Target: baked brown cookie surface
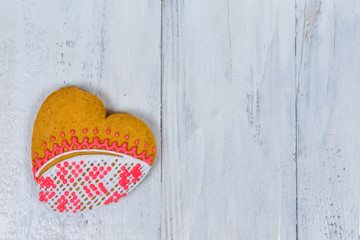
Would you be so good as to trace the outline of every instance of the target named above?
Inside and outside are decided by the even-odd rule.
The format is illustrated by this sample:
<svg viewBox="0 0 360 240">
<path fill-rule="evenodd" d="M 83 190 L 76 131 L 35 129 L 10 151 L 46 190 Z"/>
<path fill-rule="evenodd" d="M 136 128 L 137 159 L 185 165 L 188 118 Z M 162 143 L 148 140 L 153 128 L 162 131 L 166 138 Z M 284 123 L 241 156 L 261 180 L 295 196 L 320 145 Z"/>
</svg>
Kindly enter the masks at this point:
<svg viewBox="0 0 360 240">
<path fill-rule="evenodd" d="M 32 159 L 32 168 L 34 176 L 40 187 L 39 199 L 47 203 L 54 210 L 61 211 L 71 211 L 76 212 L 93 208 L 112 202 L 116 202 L 138 184 L 148 172 L 156 157 L 156 144 L 153 134 L 146 124 L 137 118 L 127 114 L 113 114 L 107 117 L 105 107 L 97 97 L 89 93 L 74 87 L 65 87 L 48 96 L 42 105 L 36 118 L 33 130 L 31 155 Z"/>
</svg>

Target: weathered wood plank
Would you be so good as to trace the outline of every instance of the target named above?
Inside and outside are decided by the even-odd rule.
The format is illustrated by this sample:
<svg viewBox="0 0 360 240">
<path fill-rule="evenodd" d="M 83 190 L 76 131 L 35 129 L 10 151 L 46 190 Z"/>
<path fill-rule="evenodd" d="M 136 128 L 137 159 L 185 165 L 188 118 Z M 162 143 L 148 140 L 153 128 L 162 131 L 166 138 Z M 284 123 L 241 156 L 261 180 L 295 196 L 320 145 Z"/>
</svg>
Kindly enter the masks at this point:
<svg viewBox="0 0 360 240">
<path fill-rule="evenodd" d="M 298 193 L 299 239 L 359 239 L 359 202 L 360 190 L 358 186 L 360 166 L 358 149 L 360 134 L 359 96 L 360 84 L 359 80 L 360 70 L 359 66 L 360 38 L 360 1 L 306 1 L 297 1 L 297 76 L 299 89 L 298 94 Z"/>
<path fill-rule="evenodd" d="M 295 151 L 295 41 L 295 10 L 293 1 L 208 1 L 164 1 L 163 10 L 163 159 L 162 187 L 163 194 L 162 239 L 295 239 L 296 192 L 294 155 Z"/>
<path fill-rule="evenodd" d="M 64 86 L 78 86 L 95 94 L 103 101 L 109 112 L 128 112 L 146 121 L 154 132 L 160 144 L 160 68 L 161 5 L 160 1 L 131 1 L 5 1 L 6 8 L 0 7 L 0 125 L 0 148 L 2 152 L 0 159 L 0 171 L 3 181 L 0 187 L 0 239 L 158 239 L 160 235 L 160 172 L 160 155 L 152 171 L 142 184 L 118 204 L 83 214 L 62 214 L 49 212 L 38 200 L 30 169 L 30 150 L 32 127 L 36 114 L 44 98 L 53 91 Z"/>
</svg>

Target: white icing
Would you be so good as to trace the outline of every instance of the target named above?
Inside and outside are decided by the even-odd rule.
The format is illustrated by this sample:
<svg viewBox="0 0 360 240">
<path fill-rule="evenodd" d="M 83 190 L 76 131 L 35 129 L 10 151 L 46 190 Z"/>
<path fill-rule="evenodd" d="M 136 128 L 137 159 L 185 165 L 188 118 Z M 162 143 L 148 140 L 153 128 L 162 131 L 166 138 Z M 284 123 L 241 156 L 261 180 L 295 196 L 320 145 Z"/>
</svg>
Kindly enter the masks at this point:
<svg viewBox="0 0 360 240">
<path fill-rule="evenodd" d="M 105 150 L 97 149 L 93 149 L 85 150 L 87 149 L 83 149 L 81 150 L 74 150 L 67 152 L 65 152 L 51 159 L 43 165 L 41 166 L 43 167 L 39 168 L 35 175 L 36 177 L 37 178 L 38 178 L 41 171 L 48 165 L 53 162 L 57 159 L 64 156 L 76 153 L 88 152 L 92 152 L 101 153 L 101 152 L 106 153 L 110 153 L 114 155 L 117 155 L 121 157 L 128 156 L 132 158 L 131 156 L 120 153 Z M 151 167 L 150 165 L 145 162 L 142 161 L 135 158 L 134 159 L 146 164 L 150 166 Z M 67 160 L 68 159 L 64 159 L 63 161 Z M 83 155 L 81 156 L 85 156 L 87 155 Z"/>
<path fill-rule="evenodd" d="M 59 184 L 58 182 L 60 179 L 57 173 L 62 171 L 55 165 L 43 173 L 41 177 L 45 178 L 51 178 L 56 185 L 55 189 L 51 187 L 46 188 L 46 187 L 41 188 L 39 183 L 40 191 L 46 192 L 55 192 L 55 195 L 51 199 L 49 198 L 46 203 L 53 210 L 58 211 L 57 207 L 59 204 L 55 204 L 62 195 L 67 191 L 70 193 L 74 191 L 82 204 L 81 209 L 85 206 L 87 211 L 91 205 L 93 210 L 103 205 L 115 191 L 128 194 L 128 193 L 137 186 L 148 173 L 151 168 L 151 166 L 143 161 L 137 159 L 131 156 L 118 153 L 116 153 L 117 156 L 101 154 L 81 155 L 74 156 L 60 162 L 61 166 L 66 161 L 70 164 L 72 169 L 67 169 L 68 173 L 64 177 L 68 180 L 67 184 L 63 184 L 61 180 Z M 133 183 L 132 180 L 135 176 L 131 175 L 126 178 L 129 180 L 128 189 L 124 189 L 119 182 L 122 171 L 120 167 L 124 166 L 130 172 L 136 164 L 141 164 L 139 169 L 142 173 L 141 177 L 137 181 Z M 90 176 L 90 181 L 85 181 L 83 173 L 88 177 L 91 170 L 92 172 L 95 165 L 99 169 L 102 165 L 105 169 L 110 165 L 112 169 L 101 179 L 97 178 L 94 181 Z M 92 183 L 96 186 L 101 182 L 111 195 L 108 195 L 100 190 L 100 194 L 95 194 L 95 191 L 92 191 L 94 197 L 89 197 L 84 190 L 85 185 L 89 190 Z M 83 172 L 76 177 L 71 172 L 71 170 L 75 169 L 73 163 L 76 165 L 80 165 L 81 160 L 85 163 L 81 165 Z M 73 203 L 70 203 L 71 198 L 68 198 L 69 203 L 66 205 L 68 212 L 70 206 L 74 208 Z M 70 184 L 69 179 L 74 178 L 74 182 Z M 72 151 L 71 153 L 84 151 L 83 149 L 78 151 Z M 38 174 L 46 165 L 46 164 L 36 173 Z M 84 150 L 88 152 L 92 150 Z M 98 149 L 96 152 L 101 152 Z M 73 186 L 75 182 L 77 185 Z M 109 152 L 107 151 L 101 151 L 102 152 Z"/>
</svg>

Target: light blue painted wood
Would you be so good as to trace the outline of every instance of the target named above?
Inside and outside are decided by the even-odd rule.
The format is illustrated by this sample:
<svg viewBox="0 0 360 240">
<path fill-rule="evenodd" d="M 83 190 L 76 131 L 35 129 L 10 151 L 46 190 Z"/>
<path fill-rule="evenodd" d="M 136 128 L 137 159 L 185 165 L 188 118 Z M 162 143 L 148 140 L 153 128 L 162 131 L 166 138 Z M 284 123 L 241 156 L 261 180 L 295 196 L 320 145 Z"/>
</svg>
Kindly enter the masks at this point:
<svg viewBox="0 0 360 240">
<path fill-rule="evenodd" d="M 360 44 L 358 40 L 360 36 L 360 1 L 300 1 L 297 6 L 296 14 L 297 18 L 297 52 L 298 110 L 298 197 L 299 239 L 359 239 L 359 204 L 360 188 L 358 187 L 360 178 L 359 140 L 360 136 L 359 121 L 360 82 L 359 80 Z"/>
<path fill-rule="evenodd" d="M 162 235 L 163 239 L 295 239 L 296 234 L 295 133 L 295 34 L 294 1 L 227 1 L 165 1 L 163 13 L 163 55 L 164 59 L 163 96 L 163 167 L 162 182 L 163 202 Z"/>
<path fill-rule="evenodd" d="M 161 197 L 160 193 L 161 153 L 157 158 L 154 168 L 141 185 L 119 203 L 83 214 L 62 214 L 50 212 L 39 202 L 31 171 L 30 151 L 32 128 L 37 112 L 46 96 L 57 89 L 66 86 L 77 86 L 97 95 L 103 102 L 109 113 L 118 112 L 130 113 L 146 121 L 160 144 L 160 61 L 161 5 L 160 1 L 133 1 L 8 1 L 0 7 L 0 98 L 0 146 L 2 152 L 0 159 L 0 171 L 3 181 L 0 185 L 0 239 L 160 239 L 160 233 Z"/>
<path fill-rule="evenodd" d="M 0 185 L 0 239 L 281 239 L 359 239 L 359 169 L 358 138 L 359 62 L 360 6 L 358 1 L 283 0 L 267 1 L 166 0 L 130 1 L 16 1 L 4 0 L 0 8 L 0 131 L 0 175 L 4 181 Z M 32 180 L 30 166 L 30 146 L 32 127 L 37 112 L 45 97 L 58 88 L 71 85 L 78 86 L 96 95 L 103 101 L 109 112 L 128 112 L 146 121 L 155 134 L 161 152 L 150 174 L 138 188 L 119 203 L 89 213 L 70 215 L 48 212 L 37 199 L 35 185 Z"/>
</svg>

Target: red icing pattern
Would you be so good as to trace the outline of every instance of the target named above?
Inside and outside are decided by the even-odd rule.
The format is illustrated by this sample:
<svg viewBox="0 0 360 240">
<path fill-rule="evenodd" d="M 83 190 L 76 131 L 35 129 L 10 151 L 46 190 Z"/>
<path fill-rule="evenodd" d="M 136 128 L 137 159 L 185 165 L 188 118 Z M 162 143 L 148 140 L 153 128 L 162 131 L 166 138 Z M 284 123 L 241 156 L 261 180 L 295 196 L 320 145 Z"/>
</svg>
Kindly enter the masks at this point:
<svg viewBox="0 0 360 240">
<path fill-rule="evenodd" d="M 43 176 L 41 177 L 37 180 L 37 183 L 39 183 L 41 188 L 45 188 L 44 187 L 48 188 L 53 187 L 51 188 L 56 188 L 56 184 L 54 184 L 53 180 L 49 177 L 44 178 Z"/>
<path fill-rule="evenodd" d="M 60 211 L 58 212 L 62 212 L 66 210 L 67 209 L 66 207 L 66 203 L 67 205 L 68 201 L 63 194 L 58 200 L 59 206 L 58 204 L 57 209 Z"/>
<path fill-rule="evenodd" d="M 98 186 L 103 193 L 106 194 L 108 191 L 104 186 L 102 182 L 101 181 L 98 185 Z"/>
<path fill-rule="evenodd" d="M 104 203 L 104 205 L 106 205 L 110 203 L 111 202 L 116 202 L 114 203 L 118 202 L 118 198 L 119 199 L 126 196 L 126 193 L 118 194 L 117 191 L 115 191 L 112 196 L 109 197 Z"/>
<path fill-rule="evenodd" d="M 100 149 L 104 149 L 108 151 L 113 151 L 118 153 L 122 153 L 128 155 L 130 155 L 138 159 L 142 159 L 142 160 L 150 165 L 154 157 L 153 154 L 146 158 L 146 151 L 144 150 L 141 154 L 137 154 L 137 147 L 133 146 L 129 151 L 127 148 L 128 144 L 125 142 L 123 142 L 120 147 L 115 141 L 110 144 L 108 139 L 104 139 L 104 141 L 100 142 L 98 137 L 94 137 L 93 142 L 90 142 L 88 137 L 83 138 L 83 142 L 79 142 L 77 137 L 71 137 L 71 145 L 65 140 L 62 141 L 62 145 L 60 146 L 56 143 L 53 144 L 53 150 L 45 149 L 45 157 L 36 159 L 35 160 L 37 164 L 33 169 L 34 177 L 36 180 L 35 174 L 38 169 L 45 163 L 49 160 L 50 157 L 53 158 L 57 155 L 64 153 L 65 147 L 69 151 L 75 150 L 88 149 L 87 150 L 95 148 Z M 154 152 L 157 152 L 155 147 L 151 150 Z M 126 137 L 129 138 L 129 135 L 126 135 Z M 75 132 L 73 129 L 71 132 Z M 93 131 L 95 132 L 96 127 Z"/>
<path fill-rule="evenodd" d="M 142 166 L 140 164 L 136 164 L 130 172 L 130 173 L 133 177 L 131 181 L 133 183 L 134 183 L 138 180 L 141 175 L 142 177 L 142 173 L 139 168 Z"/>
<path fill-rule="evenodd" d="M 57 202 L 56 208 L 59 212 L 70 211 L 76 213 L 81 207 L 81 201 L 77 196 L 75 191 L 64 191 L 62 195 L 56 192 L 56 187 L 53 178 L 41 176 L 37 181 L 43 190 L 39 192 L 39 201 L 47 202 L 57 194 L 59 195 L 56 200 Z M 56 165 L 57 175 L 65 185 L 68 178 L 71 183 L 77 180 L 77 176 L 73 177 L 77 172 L 84 171 L 84 161 L 80 160 L 80 165 L 75 162 L 64 161 Z M 142 175 L 140 168 L 142 164 L 139 163 L 128 170 L 125 166 L 121 166 L 121 170 L 119 184 L 125 191 L 129 189 L 130 182 L 135 183 Z M 93 198 L 94 196 L 98 196 L 104 194 L 108 194 L 109 190 L 105 187 L 103 182 L 96 183 L 88 183 L 81 187 L 88 198 Z M 85 177 L 85 180 L 89 180 L 89 176 L 95 180 L 100 173 L 105 175 L 112 170 L 112 166 L 103 166 L 93 166 L 92 168 Z M 104 205 L 106 205 L 112 202 L 118 202 L 119 199 L 126 196 L 126 193 L 118 193 L 121 189 L 116 190 L 105 200 Z M 71 178 L 68 174 L 72 174 Z"/>
<path fill-rule="evenodd" d="M 55 192 L 49 191 L 40 191 L 39 194 L 39 200 L 41 201 L 48 202 L 48 200 L 52 198 L 55 194 Z"/>
<path fill-rule="evenodd" d="M 121 167 L 122 173 L 120 173 L 120 177 L 119 184 L 121 186 L 126 190 L 128 189 L 128 185 L 130 181 L 127 177 L 131 176 L 130 175 L 130 174 L 126 168 L 124 167 L 126 166 L 123 166 Z"/>
</svg>

